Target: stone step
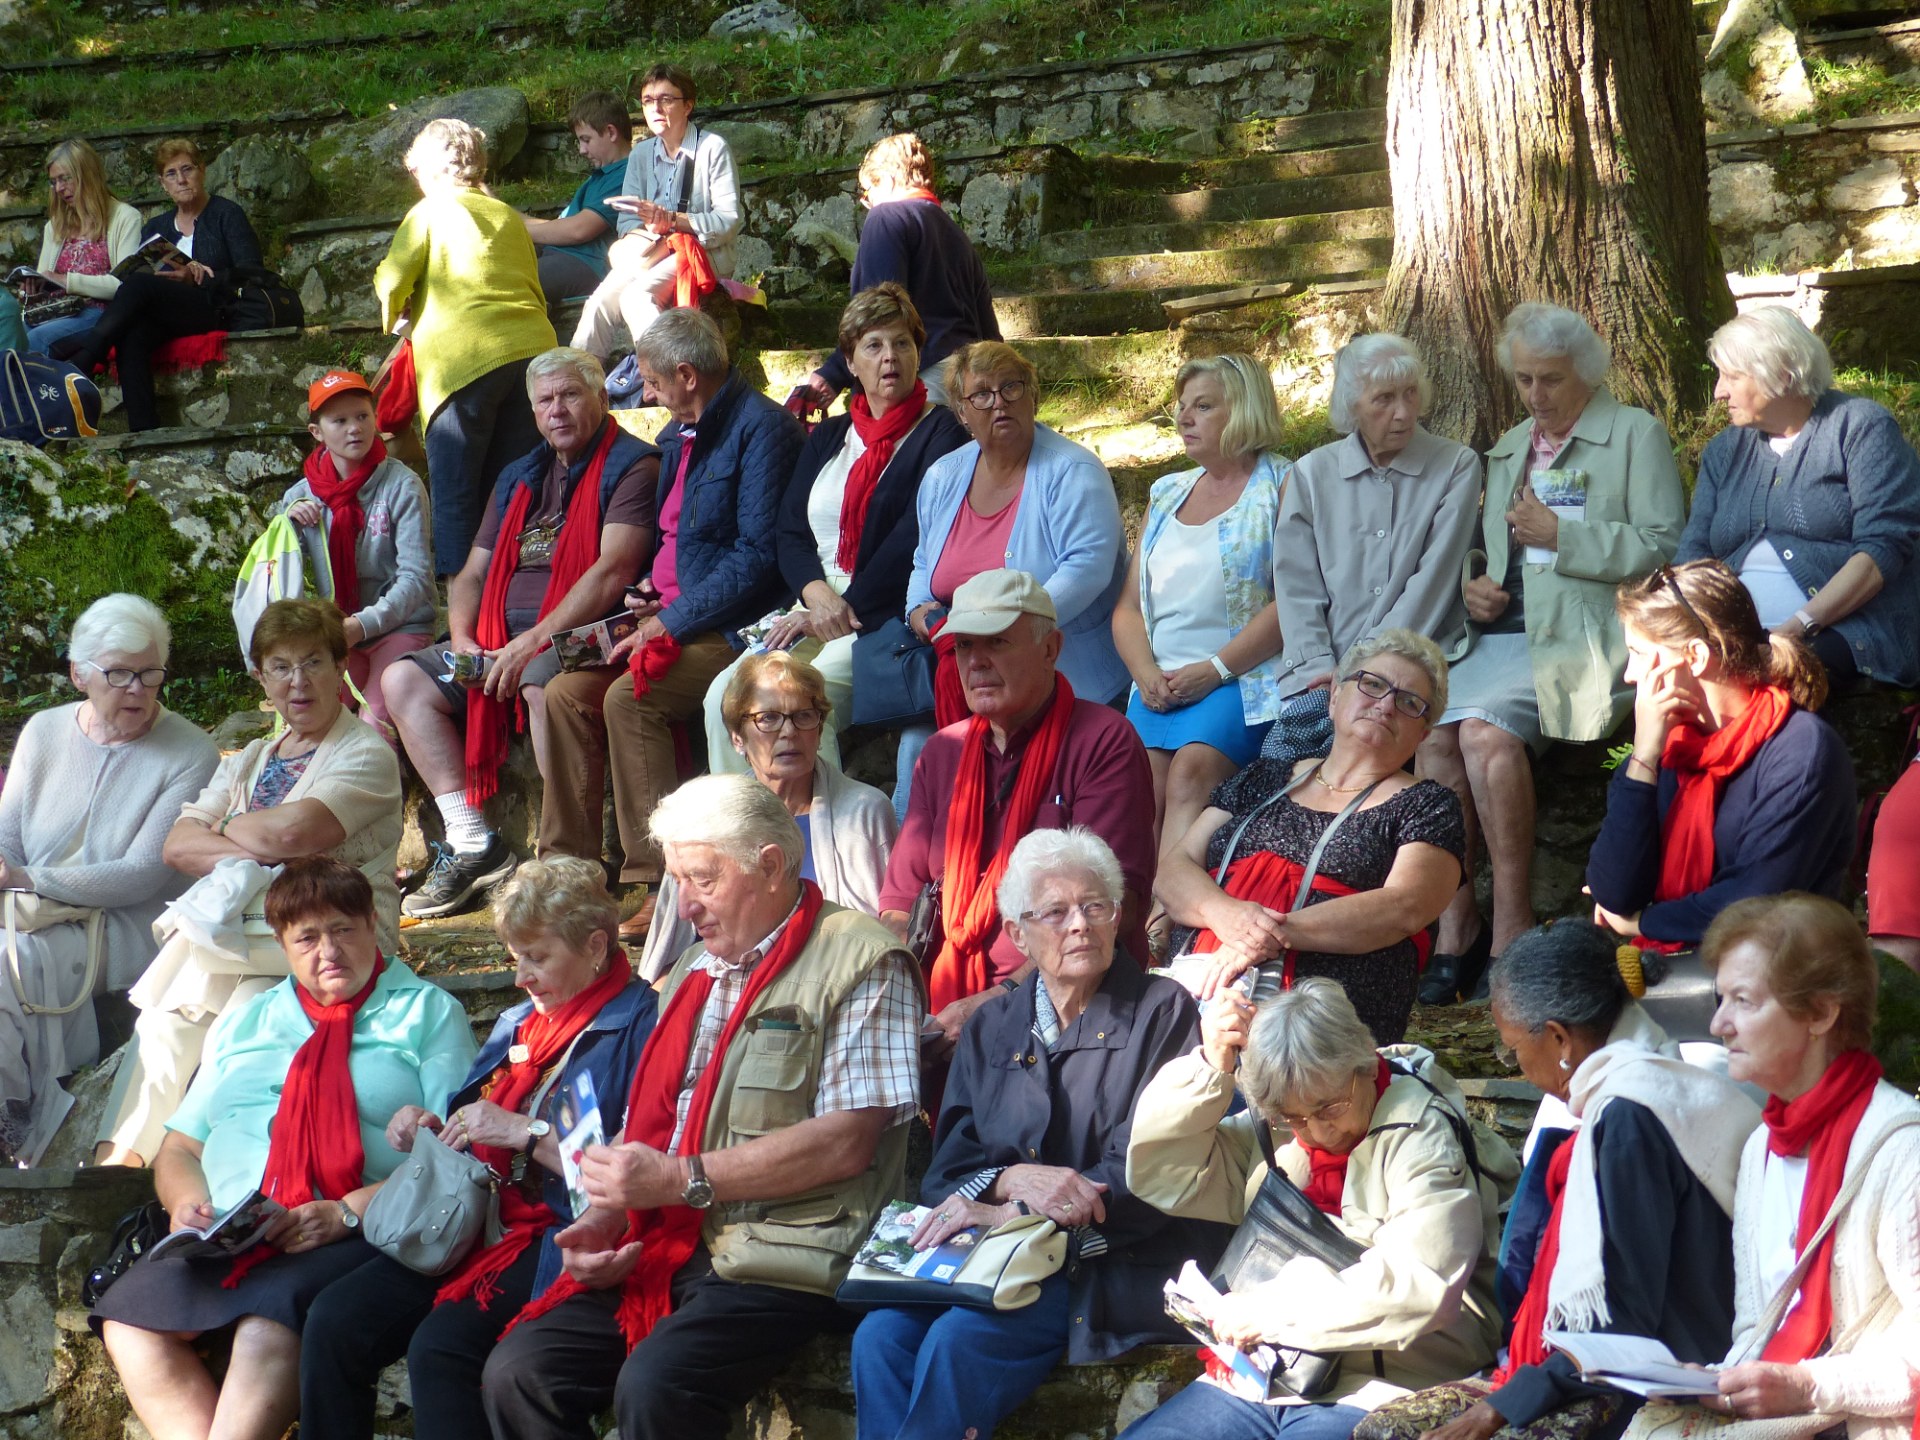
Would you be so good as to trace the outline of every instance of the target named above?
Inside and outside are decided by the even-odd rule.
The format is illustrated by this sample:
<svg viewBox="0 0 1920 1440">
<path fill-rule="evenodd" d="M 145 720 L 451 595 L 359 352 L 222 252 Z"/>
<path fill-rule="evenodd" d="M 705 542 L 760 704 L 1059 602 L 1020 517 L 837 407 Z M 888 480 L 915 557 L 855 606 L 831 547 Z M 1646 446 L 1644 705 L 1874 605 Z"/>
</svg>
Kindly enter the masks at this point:
<svg viewBox="0 0 1920 1440">
<path fill-rule="evenodd" d="M 1386 146 L 1377 140 L 1309 150 L 1246 154 L 1198 160 L 1181 160 L 1126 156 L 1104 156 L 1097 161 L 1107 185 L 1118 192 L 1147 191 L 1161 196 L 1193 187 L 1220 188 L 1387 169 Z"/>
<path fill-rule="evenodd" d="M 1321 282 L 1362 278 L 1383 270 L 1391 260 L 1392 237 L 1387 233 L 1374 238 L 1320 241 L 1306 243 L 1118 255 L 1001 270 L 999 278 L 1007 289 L 1028 292 L 1081 288 L 1156 290 L 1171 287 L 1213 288 L 1288 280 Z"/>
<path fill-rule="evenodd" d="M 1391 205 L 1391 186 L 1382 155 L 1372 146 L 1347 147 L 1357 159 L 1373 162 L 1368 169 L 1256 180 L 1225 180 L 1216 175 L 1205 176 L 1212 184 L 1170 193 L 1123 191 L 1098 199 L 1092 219 L 1096 228 L 1120 225 L 1272 218 Z M 1293 155 L 1261 158 L 1292 160 Z M 1319 151 L 1309 154 L 1330 155 L 1341 152 Z"/>
<path fill-rule="evenodd" d="M 216 476 L 226 487 L 249 497 L 258 507 L 277 501 L 285 488 L 298 478 L 312 442 L 304 426 L 249 424 L 218 427 L 174 427 L 134 434 L 105 434 L 89 440 L 56 443 L 55 452 L 70 447 L 126 463 L 131 481 L 150 490 L 164 490 L 186 481 L 194 483 Z"/>
<path fill-rule="evenodd" d="M 1183 252 L 1275 247 L 1384 238 L 1391 242 L 1394 220 L 1390 206 L 1377 204 L 1362 208 L 1315 208 L 1306 212 L 1278 212 L 1275 218 L 1226 219 L 1112 227 L 1060 232 L 1042 237 L 1034 251 L 1041 263 L 1093 260 L 1155 252 Z M 1320 187 L 1324 182 L 1282 182 Z"/>
<path fill-rule="evenodd" d="M 1383 142 L 1386 134 L 1386 111 L 1383 107 L 1341 111 L 1311 111 L 1299 115 L 1243 120 L 1226 127 L 1223 133 L 1226 151 L 1252 154 L 1316 150 L 1330 147 Z"/>
<path fill-rule="evenodd" d="M 1160 301 L 1189 293 L 1192 287 L 1174 287 L 1156 291 L 1128 290 L 1073 292 L 1037 292 L 995 296 L 994 307 L 1003 338 L 1013 342 L 1053 335 L 1111 335 L 1164 327 L 1167 320 Z M 837 325 L 844 304 L 838 301 L 780 303 L 773 309 L 773 327 L 779 343 L 794 348 L 829 348 L 837 343 Z"/>
<path fill-rule="evenodd" d="M 201 429 L 260 424 L 299 427 L 304 435 L 306 387 L 331 367 L 345 367 L 371 374 L 393 342 L 368 326 L 314 327 L 228 333 L 224 362 L 198 369 L 155 376 L 156 404 L 163 422 L 171 426 Z M 125 429 L 120 390 L 115 379 L 100 376 L 105 432 Z"/>
</svg>

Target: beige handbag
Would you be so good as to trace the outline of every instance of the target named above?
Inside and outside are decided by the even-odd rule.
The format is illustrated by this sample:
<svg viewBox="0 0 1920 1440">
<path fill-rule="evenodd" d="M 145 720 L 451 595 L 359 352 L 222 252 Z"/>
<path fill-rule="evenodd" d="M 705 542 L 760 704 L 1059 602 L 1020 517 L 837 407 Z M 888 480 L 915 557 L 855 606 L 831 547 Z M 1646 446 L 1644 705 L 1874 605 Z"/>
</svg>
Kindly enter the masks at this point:
<svg viewBox="0 0 1920 1440">
<path fill-rule="evenodd" d="M 75 906 L 27 891 L 6 889 L 3 893 L 5 946 L 9 983 L 24 1015 L 64 1016 L 91 1002 L 104 957 L 104 910 Z M 66 1005 L 38 1005 L 28 1001 L 22 975 L 17 936 L 69 923 L 82 923 L 86 929 L 86 963 L 78 995 Z"/>
<path fill-rule="evenodd" d="M 1058 1272 L 1065 1263 L 1069 1236 L 1051 1220 L 1037 1213 L 1018 1216 L 982 1234 L 950 1283 L 912 1277 L 879 1266 L 855 1263 L 836 1293 L 838 1302 L 858 1307 L 930 1304 L 1007 1311 L 1026 1307 L 1038 1299 L 1043 1282 Z"/>
</svg>

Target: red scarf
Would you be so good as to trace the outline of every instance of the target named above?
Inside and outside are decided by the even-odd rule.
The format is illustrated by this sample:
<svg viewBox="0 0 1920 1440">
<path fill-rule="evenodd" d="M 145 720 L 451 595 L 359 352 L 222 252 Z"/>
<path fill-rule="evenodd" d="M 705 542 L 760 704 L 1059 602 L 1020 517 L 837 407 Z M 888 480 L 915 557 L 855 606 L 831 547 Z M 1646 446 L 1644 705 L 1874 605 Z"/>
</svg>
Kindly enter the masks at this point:
<svg viewBox="0 0 1920 1440">
<path fill-rule="evenodd" d="M 922 186 L 904 189 L 891 198 L 895 201 L 908 200 L 917 200 L 937 205 L 941 203 L 932 189 Z"/>
<path fill-rule="evenodd" d="M 986 752 L 990 727 L 986 719 L 975 716 L 969 721 L 945 828 L 942 900 L 943 944 L 929 971 L 930 1009 L 937 1014 L 951 1002 L 984 992 L 990 983 L 989 950 L 1000 925 L 996 893 L 1014 846 L 1031 829 L 1041 801 L 1049 789 L 1075 706 L 1074 693 L 1065 675 L 1056 675 L 1055 694 L 1019 762 L 1017 779 L 1003 820 L 999 845 L 990 862 L 984 858 L 984 839 L 987 807 Z"/>
<path fill-rule="evenodd" d="M 1797 1227 L 1796 1250 L 1801 1249 L 1819 1228 L 1842 1187 L 1849 1148 L 1883 1071 L 1880 1062 L 1867 1051 L 1849 1050 L 1834 1059 L 1814 1087 L 1790 1103 L 1771 1096 L 1762 1111 L 1770 1153 L 1780 1156 L 1806 1156 L 1808 1164 Z M 1832 1325 L 1831 1265 L 1834 1234 L 1828 1231 L 1804 1277 L 1796 1300 L 1762 1353 L 1762 1360 L 1795 1365 L 1816 1355 L 1827 1345 Z"/>
<path fill-rule="evenodd" d="M 1729 779 L 1747 765 L 1788 719 L 1793 706 L 1786 689 L 1774 684 L 1757 688 L 1740 718 L 1710 734 L 1683 722 L 1668 732 L 1661 764 L 1676 774 L 1676 793 L 1663 822 L 1661 860 L 1654 901 L 1674 900 L 1704 890 L 1712 881 L 1715 858 L 1713 829 L 1718 801 Z M 1684 945 L 1642 938 L 1642 946 L 1671 954 Z"/>
<path fill-rule="evenodd" d="M 331 455 L 324 446 L 317 447 L 305 460 L 304 474 L 315 497 L 329 509 L 330 522 L 326 533 L 335 604 L 348 615 L 361 608 L 356 549 L 358 539 L 365 530 L 365 515 L 358 496 L 361 488 L 387 456 L 385 444 L 376 436 L 366 458 L 342 479 Z"/>
<path fill-rule="evenodd" d="M 375 378 L 376 404 L 376 424 L 383 434 L 397 434 L 410 426 L 419 409 L 418 383 L 412 341 L 408 338 L 401 341 L 383 367 L 383 374 Z"/>
<path fill-rule="evenodd" d="M 635 699 L 639 700 L 647 694 L 653 682 L 666 675 L 681 656 L 683 648 L 673 635 L 664 633 L 641 643 L 630 653 L 629 666 Z"/>
<path fill-rule="evenodd" d="M 1319 1149 L 1312 1145 L 1297 1131 L 1295 1138 L 1309 1162 L 1309 1180 L 1303 1192 L 1316 1208 L 1337 1219 L 1341 1212 L 1350 1152 L 1335 1153 Z M 1379 1058 L 1374 1078 L 1375 1102 L 1390 1084 L 1393 1072 L 1385 1059 Z"/>
<path fill-rule="evenodd" d="M 651 1034 L 636 1069 L 627 1105 L 624 1141 L 664 1151 L 673 1137 L 678 1099 L 698 1025 L 715 980 L 702 968 L 693 968 L 679 985 Z M 637 1241 L 642 1245 L 639 1262 L 623 1284 L 617 1319 L 630 1352 L 671 1309 L 671 1280 L 696 1250 L 706 1213 L 677 1203 L 656 1209 L 629 1212 L 629 1227 L 620 1244 Z M 757 963 L 719 1036 L 715 1053 L 695 1082 L 678 1154 L 693 1155 L 704 1146 L 708 1119 L 730 1045 L 762 993 L 798 958 L 811 936 L 822 905 L 821 891 L 812 881 L 803 881 L 799 906 L 775 945 Z M 507 1330 L 550 1311 L 586 1290 L 564 1272 L 546 1292 L 521 1311 Z"/>
<path fill-rule="evenodd" d="M 967 720 L 970 714 L 964 687 L 960 681 L 956 651 L 957 637 L 944 634 L 945 616 L 929 627 L 935 651 L 934 685 L 935 693 L 935 724 L 938 729 Z"/>
<path fill-rule="evenodd" d="M 291 1059 L 271 1129 L 269 1152 L 259 1189 L 289 1210 L 317 1199 L 338 1200 L 364 1183 L 365 1156 L 359 1128 L 358 1105 L 348 1064 L 356 1015 L 374 991 L 386 963 L 378 951 L 372 973 L 362 988 L 345 1002 L 325 1006 L 295 981 L 294 996 L 315 1028 Z M 234 1289 L 254 1266 L 278 1252 L 263 1243 L 236 1257 L 222 1288 Z"/>
<path fill-rule="evenodd" d="M 704 244 L 696 235 L 673 232 L 666 237 L 669 247 L 677 261 L 674 306 L 681 308 L 697 308 L 699 300 L 719 287 L 720 283 Z"/>
<path fill-rule="evenodd" d="M 1525 1292 L 1514 1318 L 1507 1363 L 1494 1373 L 1491 1383 L 1497 1388 L 1505 1384 L 1520 1368 L 1544 1363 L 1550 1353 L 1544 1335 L 1549 1308 L 1551 1280 L 1558 1258 L 1564 1201 L 1573 1156 L 1574 1138 L 1568 1135 L 1549 1162 L 1543 1191 L 1551 1209 Z"/>
<path fill-rule="evenodd" d="M 926 409 L 927 392 L 924 383 L 916 380 L 908 396 L 877 419 L 872 416 L 868 398 L 863 392 L 855 395 L 848 406 L 853 429 L 866 447 L 852 465 L 844 488 L 836 562 L 839 569 L 851 576 L 855 568 L 868 510 L 879 479 L 891 460 L 899 442 L 910 433 Z"/>
<path fill-rule="evenodd" d="M 1293 909 L 1306 868 L 1288 857 L 1269 851 L 1255 851 L 1237 858 L 1228 868 L 1221 888 L 1233 898 L 1254 901 L 1283 914 Z M 1335 897 L 1355 895 L 1363 892 L 1330 876 L 1317 873 L 1311 888 L 1314 892 Z M 1432 934 L 1424 928 L 1409 937 L 1414 945 L 1417 965 L 1423 970 L 1431 950 Z M 1191 953 L 1210 953 L 1221 948 L 1219 937 L 1209 928 L 1198 931 L 1191 947 Z M 1282 989 L 1290 989 L 1295 979 L 1295 952 L 1289 947 L 1283 954 Z"/>
<path fill-rule="evenodd" d="M 549 579 L 537 612 L 541 618 L 548 614 L 598 558 L 600 545 L 601 484 L 608 457 L 619 428 L 610 417 L 603 422 L 602 437 L 589 464 L 575 485 L 553 553 Z M 486 574 L 475 629 L 475 641 L 489 653 L 509 642 L 506 610 L 508 587 L 518 564 L 521 534 L 533 494 L 532 487 L 518 486 L 507 504 Z M 512 702 L 493 699 L 476 687 L 469 695 L 465 743 L 467 799 L 478 807 L 497 790 L 498 770 L 508 748 L 510 719 L 521 712 L 517 695 Z"/>
<path fill-rule="evenodd" d="M 517 1027 L 507 1061 L 481 1086 L 481 1097 L 515 1114 L 538 1089 L 544 1074 L 556 1064 L 600 1010 L 632 981 L 632 968 L 622 948 L 614 946 L 615 957 L 603 974 L 576 996 L 548 1014 L 532 1013 Z M 500 1186 L 501 1218 L 505 1233 L 500 1241 L 476 1251 L 450 1276 L 435 1296 L 435 1305 L 471 1297 L 486 1311 L 498 1292 L 498 1280 L 539 1236 L 559 1219 L 548 1206 L 530 1194 L 534 1187 L 506 1184 Z M 516 1151 L 476 1144 L 472 1151 L 504 1181 L 510 1178 Z"/>
</svg>

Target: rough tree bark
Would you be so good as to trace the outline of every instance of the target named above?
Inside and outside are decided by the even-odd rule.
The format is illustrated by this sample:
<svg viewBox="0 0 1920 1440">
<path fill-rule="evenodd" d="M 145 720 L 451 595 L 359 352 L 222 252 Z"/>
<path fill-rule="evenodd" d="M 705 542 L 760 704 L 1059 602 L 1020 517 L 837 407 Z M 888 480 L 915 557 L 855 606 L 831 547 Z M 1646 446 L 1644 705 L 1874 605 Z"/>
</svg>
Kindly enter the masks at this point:
<svg viewBox="0 0 1920 1440">
<path fill-rule="evenodd" d="M 1495 362 L 1495 345 L 1507 310 L 1525 299 L 1551 300 L 1581 311 L 1613 345 L 1615 395 L 1669 418 L 1700 408 L 1711 395 L 1704 342 L 1734 310 L 1708 223 L 1701 75 L 1690 0 L 1394 0 L 1388 134 L 1396 235 L 1386 302 L 1391 322 L 1423 348 L 1435 385 L 1429 428 L 1482 448 L 1519 416 L 1515 394 Z"/>
</svg>

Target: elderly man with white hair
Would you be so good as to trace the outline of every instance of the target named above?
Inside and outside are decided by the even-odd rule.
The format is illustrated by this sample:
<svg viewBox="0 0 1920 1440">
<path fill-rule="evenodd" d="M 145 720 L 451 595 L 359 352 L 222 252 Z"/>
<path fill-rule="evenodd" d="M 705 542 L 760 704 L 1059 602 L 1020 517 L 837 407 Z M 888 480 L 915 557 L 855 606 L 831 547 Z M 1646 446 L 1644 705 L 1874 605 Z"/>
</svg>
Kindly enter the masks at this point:
<svg viewBox="0 0 1920 1440">
<path fill-rule="evenodd" d="M 70 1105 L 57 1081 L 97 1057 L 98 1039 L 92 1002 L 96 988 L 126 988 L 157 952 L 151 923 L 188 882 L 161 859 L 164 842 L 183 806 L 203 789 L 219 760 L 211 738 L 162 705 L 171 631 L 161 611 L 140 596 L 112 593 L 89 606 L 75 622 L 69 646 L 70 677 L 85 699 L 37 713 L 23 727 L 0 793 L 0 876 L 10 952 L 0 974 L 0 1165 L 35 1160 Z"/>
<path fill-rule="evenodd" d="M 1892 415 L 1876 402 L 1833 389 L 1833 367 L 1826 347 L 1790 309 L 1769 305 L 1737 317 L 1714 332 L 1708 353 L 1720 372 L 1714 395 L 1727 404 L 1730 426 L 1708 444 L 1702 456 L 1688 522 L 1676 555 L 1677 562 L 1713 557 L 1728 563 L 1754 598 L 1763 627 L 1808 642 L 1841 687 L 1861 676 L 1906 688 L 1920 682 L 1920 569 L 1913 564 L 1916 535 L 1920 535 L 1920 461 Z"/>
<path fill-rule="evenodd" d="M 545 688 L 563 674 L 552 640 L 564 632 L 620 613 L 624 588 L 642 574 L 653 553 L 659 450 L 622 429 L 608 414 L 601 363 L 584 351 L 559 346 L 528 362 L 526 386 L 543 443 L 503 471 L 469 555 L 447 590 L 450 643 L 456 657 L 477 657 L 472 677 L 453 675 L 437 647 L 408 656 L 382 677 L 387 705 L 406 751 L 440 814 L 445 837 L 427 876 L 403 902 L 404 913 L 424 919 L 471 906 L 477 893 L 509 875 L 517 862 L 503 839 L 487 827 L 481 806 L 494 791 L 519 709 L 523 709 L 545 788 L 538 851 L 599 859 L 602 790 L 582 783 L 577 767 L 556 765 L 547 745 Z M 599 665 L 567 677 L 602 694 L 624 671 Z"/>
<path fill-rule="evenodd" d="M 1280 715 L 1262 747 L 1264 757 L 1291 760 L 1325 754 L 1331 738 L 1327 690 L 1338 658 L 1359 641 L 1389 629 L 1407 629 L 1435 640 L 1450 661 L 1467 648 L 1467 616 L 1459 585 L 1462 564 L 1470 547 L 1480 492 L 1480 463 L 1471 449 L 1427 432 L 1418 421 L 1432 394 L 1423 360 L 1412 343 L 1394 333 L 1360 335 L 1337 355 L 1328 423 L 1345 438 L 1310 452 L 1295 467 L 1281 505 L 1273 552 L 1277 611 L 1283 642 L 1279 663 Z"/>
<path fill-rule="evenodd" d="M 521 1440 L 572 1440 L 611 1404 L 621 1440 L 723 1440 L 741 1407 L 802 1343 L 842 1321 L 833 1296 L 878 1213 L 903 1185 L 907 1123 L 917 1111 L 923 989 L 914 960 L 876 920 L 825 902 L 814 882 L 800 879 L 803 838 L 779 797 L 748 775 L 695 778 L 657 804 L 648 827 L 677 886 L 678 907 L 702 940 L 681 956 L 661 986 L 662 1013 L 633 1076 L 624 1129 L 612 1145 L 587 1147 L 581 1168 L 591 1208 L 557 1237 L 567 1273 L 527 1309 L 489 1356 L 482 1387 L 494 1434 Z"/>
<path fill-rule="evenodd" d="M 1627 648 L 1613 602 L 1615 587 L 1671 560 L 1685 521 L 1686 499 L 1666 427 L 1648 411 L 1618 403 L 1604 384 L 1611 361 L 1609 346 L 1579 314 L 1559 306 L 1529 301 L 1512 310 L 1497 351 L 1529 414 L 1489 450 L 1480 555 L 1472 557 L 1462 592 L 1470 618 L 1470 651 L 1450 668 L 1450 704 L 1421 750 L 1421 774 L 1450 786 L 1459 797 L 1470 829 L 1483 835 L 1493 876 L 1493 915 L 1482 921 L 1470 872 L 1446 914 L 1419 995 L 1425 1004 L 1451 1004 L 1456 994 L 1477 997 L 1490 959 L 1535 922 L 1530 895 L 1535 809 L 1531 761 L 1557 739 L 1584 743 L 1609 736 L 1630 707 L 1634 690 L 1623 682 Z"/>
</svg>

